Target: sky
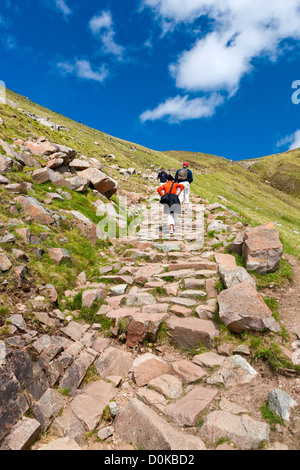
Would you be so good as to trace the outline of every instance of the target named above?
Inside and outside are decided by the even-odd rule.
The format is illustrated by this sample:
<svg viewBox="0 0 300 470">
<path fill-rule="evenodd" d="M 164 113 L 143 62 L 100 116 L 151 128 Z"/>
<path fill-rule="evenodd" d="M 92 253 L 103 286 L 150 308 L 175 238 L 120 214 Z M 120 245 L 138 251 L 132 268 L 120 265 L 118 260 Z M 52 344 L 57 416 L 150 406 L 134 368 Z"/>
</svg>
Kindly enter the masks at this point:
<svg viewBox="0 0 300 470">
<path fill-rule="evenodd" d="M 256 158 L 300 147 L 300 0 L 84 0 L 0 0 L 0 80 L 10 89 L 45 107 L 111 135 L 160 151 L 179 150 L 208 153 L 234 160 Z"/>
</svg>

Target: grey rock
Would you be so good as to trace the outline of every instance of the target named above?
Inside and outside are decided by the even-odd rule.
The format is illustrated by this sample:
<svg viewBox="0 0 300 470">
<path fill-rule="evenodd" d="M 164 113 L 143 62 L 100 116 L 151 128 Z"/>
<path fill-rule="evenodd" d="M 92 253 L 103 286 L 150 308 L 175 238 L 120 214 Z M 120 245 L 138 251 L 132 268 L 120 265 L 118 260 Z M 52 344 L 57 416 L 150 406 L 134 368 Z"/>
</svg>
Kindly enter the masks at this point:
<svg viewBox="0 0 300 470">
<path fill-rule="evenodd" d="M 110 412 L 112 417 L 115 418 L 119 412 L 119 408 L 116 403 L 117 402 L 110 402 L 109 405 Z"/>
<path fill-rule="evenodd" d="M 108 426 L 100 430 L 97 434 L 97 436 L 99 439 L 104 441 L 105 440 L 112 436 L 114 431 L 112 426 Z"/>
<path fill-rule="evenodd" d="M 256 283 L 253 277 L 248 273 L 246 269 L 242 267 L 230 268 L 222 268 L 221 266 L 220 271 L 219 270 L 224 285 L 227 289 L 231 288 L 237 285 L 247 281 L 250 284 L 255 288 L 256 288 Z"/>
<path fill-rule="evenodd" d="M 235 355 L 226 359 L 219 370 L 206 379 L 206 382 L 210 384 L 222 384 L 228 388 L 232 386 L 236 386 L 250 383 L 254 380 L 257 375 L 257 373 L 244 358 L 238 355 Z"/>
<path fill-rule="evenodd" d="M 0 378 L 0 440 L 2 440 L 23 415 L 28 411 L 29 405 L 21 391 L 20 385 L 16 377 L 12 371 L 1 369 Z"/>
<path fill-rule="evenodd" d="M 285 392 L 279 389 L 274 389 L 269 392 L 268 397 L 268 404 L 271 411 L 272 411 L 285 421 L 289 421 L 290 417 L 290 409 L 299 405 L 295 400 L 293 400 L 291 396 Z"/>
<path fill-rule="evenodd" d="M 65 407 L 66 401 L 62 394 L 61 394 L 56 390 L 52 389 L 48 389 L 46 392 L 33 408 L 33 412 L 36 418 L 41 425 L 42 432 L 45 432 L 52 420 L 52 419 L 56 417 L 60 411 Z"/>
</svg>

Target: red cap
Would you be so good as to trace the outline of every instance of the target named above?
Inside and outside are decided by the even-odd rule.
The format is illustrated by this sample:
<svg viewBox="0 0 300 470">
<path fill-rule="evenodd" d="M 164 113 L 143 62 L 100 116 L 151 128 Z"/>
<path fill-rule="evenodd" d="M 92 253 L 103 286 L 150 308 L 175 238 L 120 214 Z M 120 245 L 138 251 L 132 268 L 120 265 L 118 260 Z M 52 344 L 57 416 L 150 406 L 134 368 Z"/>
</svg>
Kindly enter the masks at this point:
<svg viewBox="0 0 300 470">
<path fill-rule="evenodd" d="M 183 164 L 184 168 L 185 166 L 188 167 L 189 167 L 189 164 L 186 162 L 184 162 Z"/>
</svg>

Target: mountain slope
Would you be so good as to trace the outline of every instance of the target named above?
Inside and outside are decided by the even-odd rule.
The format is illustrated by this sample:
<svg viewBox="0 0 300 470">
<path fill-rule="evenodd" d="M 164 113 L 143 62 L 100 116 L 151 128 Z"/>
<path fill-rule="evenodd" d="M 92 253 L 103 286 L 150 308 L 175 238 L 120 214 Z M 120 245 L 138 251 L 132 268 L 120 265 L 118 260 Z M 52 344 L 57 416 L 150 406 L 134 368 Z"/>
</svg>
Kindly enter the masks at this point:
<svg viewBox="0 0 300 470">
<path fill-rule="evenodd" d="M 296 149 L 284 153 L 263 157 L 258 160 L 248 160 L 243 162 L 249 169 L 253 173 L 259 176 L 263 180 L 269 181 L 272 186 L 286 193 L 299 198 L 300 196 L 300 149 Z"/>
<path fill-rule="evenodd" d="M 90 158 L 94 158 L 105 164 L 104 171 L 112 177 L 119 180 L 121 188 L 134 192 L 147 194 L 149 190 L 145 172 L 149 174 L 162 166 L 168 169 L 179 167 L 185 159 L 189 161 L 196 177 L 192 191 L 212 203 L 217 201 L 219 195 L 226 198 L 228 207 L 242 216 L 246 222 L 252 225 L 261 224 L 271 220 L 276 223 L 287 251 L 299 257 L 300 253 L 299 233 L 300 221 L 300 200 L 277 189 L 264 182 L 264 178 L 271 172 L 278 173 L 278 164 L 283 165 L 288 161 L 298 168 L 299 152 L 295 151 L 273 157 L 265 157 L 258 160 L 250 167 L 250 171 L 239 163 L 216 156 L 198 153 L 175 151 L 160 152 L 149 149 L 137 144 L 113 137 L 67 118 L 40 106 L 21 96 L 8 90 L 7 98 L 18 105 L 22 110 L 49 118 L 57 124 L 64 126 L 67 130 L 54 131 L 25 115 L 23 111 L 8 105 L 0 105 L 0 116 L 5 122 L 5 127 L 0 125 L 0 137 L 10 143 L 16 138 L 26 139 L 30 137 L 35 139 L 43 135 L 51 141 L 71 147 Z M 137 173 L 130 177 L 121 177 L 116 165 L 122 168 L 135 167 Z M 115 155 L 115 161 L 103 157 L 109 153 Z M 297 170 L 294 176 L 297 178 Z"/>
</svg>

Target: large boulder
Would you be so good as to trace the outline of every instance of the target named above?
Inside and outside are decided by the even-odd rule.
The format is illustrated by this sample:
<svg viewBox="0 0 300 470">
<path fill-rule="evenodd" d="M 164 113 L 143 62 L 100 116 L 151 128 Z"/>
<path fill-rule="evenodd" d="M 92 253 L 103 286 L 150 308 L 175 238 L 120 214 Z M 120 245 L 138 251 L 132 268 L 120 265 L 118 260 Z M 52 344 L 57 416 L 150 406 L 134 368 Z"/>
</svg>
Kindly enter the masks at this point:
<svg viewBox="0 0 300 470">
<path fill-rule="evenodd" d="M 266 330 L 277 332 L 281 331 L 280 327 L 273 317 L 271 311 L 264 301 L 260 294 L 256 290 L 248 281 L 246 281 L 222 292 L 218 297 L 219 309 L 219 316 L 221 321 L 233 332 L 240 333 L 245 330 L 255 331 Z"/>
<path fill-rule="evenodd" d="M 246 230 L 243 247 L 243 255 L 245 259 L 247 270 L 255 271 L 261 274 L 265 274 L 269 272 L 275 272 L 279 268 L 281 259 L 283 254 L 283 246 L 280 240 L 279 235 L 275 227 L 274 223 L 269 223 L 257 227 Z"/>
<path fill-rule="evenodd" d="M 14 200 L 22 205 L 24 210 L 26 214 L 36 221 L 44 225 L 52 225 L 55 221 L 49 213 L 42 204 L 38 202 L 35 198 L 31 197 L 21 196 L 17 196 Z"/>
<path fill-rule="evenodd" d="M 96 190 L 102 194 L 107 195 L 105 196 L 110 197 L 117 192 L 118 185 L 117 182 L 101 171 L 95 168 L 90 168 L 80 172 L 78 172 L 78 176 L 88 179 Z"/>
</svg>

